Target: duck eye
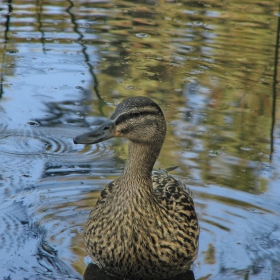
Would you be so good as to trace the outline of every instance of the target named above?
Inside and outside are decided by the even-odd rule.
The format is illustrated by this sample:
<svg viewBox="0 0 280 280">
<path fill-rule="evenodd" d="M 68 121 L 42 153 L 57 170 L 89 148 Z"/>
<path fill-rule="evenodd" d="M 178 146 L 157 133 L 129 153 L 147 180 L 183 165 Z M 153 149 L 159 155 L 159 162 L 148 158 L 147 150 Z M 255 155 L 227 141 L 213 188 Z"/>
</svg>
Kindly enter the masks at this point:
<svg viewBox="0 0 280 280">
<path fill-rule="evenodd" d="M 103 130 L 108 130 L 110 128 L 107 126 L 105 126 Z"/>
</svg>

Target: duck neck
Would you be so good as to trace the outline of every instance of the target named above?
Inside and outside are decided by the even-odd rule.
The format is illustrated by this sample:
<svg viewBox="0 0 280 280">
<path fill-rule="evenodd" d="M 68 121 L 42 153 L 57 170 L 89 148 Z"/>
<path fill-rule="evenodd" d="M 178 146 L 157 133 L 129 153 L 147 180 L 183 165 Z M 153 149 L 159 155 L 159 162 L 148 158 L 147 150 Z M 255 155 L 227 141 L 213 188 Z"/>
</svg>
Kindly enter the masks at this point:
<svg viewBox="0 0 280 280">
<path fill-rule="evenodd" d="M 130 178 L 135 182 L 135 179 L 151 179 L 151 175 L 153 168 L 155 162 L 160 152 L 162 144 L 142 143 L 138 143 L 129 141 L 128 150 L 128 157 L 124 169 L 123 176 Z"/>
<path fill-rule="evenodd" d="M 129 141 L 128 150 L 128 157 L 124 169 L 123 173 L 116 181 L 114 192 L 119 194 L 111 197 L 114 201 L 115 209 L 117 212 L 124 211 L 124 209 L 133 209 L 133 205 L 141 208 L 145 211 L 150 207 L 155 204 L 153 190 L 152 177 L 151 175 L 154 164 L 158 156 L 160 151 L 161 145 L 156 145 L 137 143 Z"/>
</svg>

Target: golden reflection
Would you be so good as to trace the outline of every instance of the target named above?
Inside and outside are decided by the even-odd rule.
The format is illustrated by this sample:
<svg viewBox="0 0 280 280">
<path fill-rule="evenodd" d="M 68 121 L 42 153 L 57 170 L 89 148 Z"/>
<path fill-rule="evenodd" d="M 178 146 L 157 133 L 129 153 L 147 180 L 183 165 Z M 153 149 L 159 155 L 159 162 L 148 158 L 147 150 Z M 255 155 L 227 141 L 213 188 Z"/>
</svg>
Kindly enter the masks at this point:
<svg viewBox="0 0 280 280">
<path fill-rule="evenodd" d="M 208 248 L 207 251 L 201 253 L 205 255 L 205 263 L 208 264 L 215 264 L 216 260 L 215 259 L 215 248 L 212 244 L 208 244 Z"/>
<path fill-rule="evenodd" d="M 200 168 L 205 183 L 212 182 L 216 184 L 249 191 L 261 192 L 265 189 L 255 172 L 257 167 L 251 162 L 266 161 L 270 151 L 270 143 L 272 95 L 266 93 L 271 92 L 273 65 L 273 56 L 267 56 L 275 50 L 273 44 L 268 43 L 275 37 L 276 19 L 270 15 L 278 7 L 273 3 L 261 6 L 251 1 L 243 11 L 238 1 L 232 2 L 230 6 L 209 1 L 196 6 L 191 0 L 180 3 L 162 1 L 145 5 L 141 2 L 132 3 L 124 1 L 114 3 L 121 8 L 107 13 L 108 34 L 100 34 L 100 39 L 105 38 L 111 42 L 100 48 L 103 52 L 102 59 L 97 68 L 99 85 L 99 90 L 104 99 L 119 103 L 122 98 L 134 95 L 144 95 L 154 98 L 164 109 L 168 121 L 183 120 L 184 127 L 169 126 L 169 133 L 163 151 L 159 160 L 163 167 L 174 164 L 178 159 L 184 161 L 181 147 L 185 146 L 192 150 L 195 146 L 194 141 L 183 136 L 174 141 L 174 131 L 184 129 L 195 138 L 198 125 L 204 127 L 204 135 L 200 136 L 202 151 L 197 154 L 197 159 L 192 159 Z M 190 94 L 186 89 L 195 80 L 198 88 Z M 190 101 L 203 97 L 205 100 L 204 104 L 192 105 Z M 191 113 L 201 119 L 198 123 L 187 118 L 187 113 Z M 212 149 L 219 151 L 217 158 L 209 158 L 209 153 Z M 228 157 L 236 157 L 234 164 L 227 164 Z M 188 173 L 188 165 L 182 164 L 182 171 Z M 181 110 L 181 103 L 187 109 Z M 209 170 L 209 162 L 214 163 Z M 227 168 L 223 171 L 226 162 Z M 267 33 L 267 27 L 271 32 Z"/>
</svg>

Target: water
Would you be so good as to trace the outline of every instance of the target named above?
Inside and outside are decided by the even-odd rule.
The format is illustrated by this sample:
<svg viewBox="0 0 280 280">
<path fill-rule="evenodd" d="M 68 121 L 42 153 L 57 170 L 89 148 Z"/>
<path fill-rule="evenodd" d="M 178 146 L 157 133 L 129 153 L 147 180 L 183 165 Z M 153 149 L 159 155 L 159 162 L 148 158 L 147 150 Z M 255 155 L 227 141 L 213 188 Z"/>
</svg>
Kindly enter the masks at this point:
<svg viewBox="0 0 280 280">
<path fill-rule="evenodd" d="M 0 1 L 1 82 L 0 101 L 0 161 L 1 165 L 0 184 L 1 201 L 0 220 L 0 279 L 81 279 L 89 261 L 82 243 L 82 229 L 91 208 L 103 187 L 121 173 L 127 153 L 125 141 L 112 140 L 92 146 L 74 145 L 71 138 L 101 123 L 122 99 L 129 96 L 143 95 L 151 97 L 162 107 L 168 123 L 168 135 L 155 168 L 179 165 L 172 173 L 192 189 L 201 227 L 200 246 L 198 257 L 192 269 L 196 279 L 280 279 L 280 208 L 279 199 L 280 173 L 279 71 L 278 64 L 279 2 L 250 0 L 244 1 L 127 1 Z"/>
</svg>

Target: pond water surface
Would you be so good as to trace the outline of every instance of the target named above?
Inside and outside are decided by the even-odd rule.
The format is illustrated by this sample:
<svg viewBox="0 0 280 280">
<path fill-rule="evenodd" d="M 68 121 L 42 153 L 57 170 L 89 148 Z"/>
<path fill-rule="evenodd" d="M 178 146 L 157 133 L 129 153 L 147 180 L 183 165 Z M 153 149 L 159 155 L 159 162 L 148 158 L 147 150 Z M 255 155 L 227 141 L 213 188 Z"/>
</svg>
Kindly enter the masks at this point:
<svg viewBox="0 0 280 280">
<path fill-rule="evenodd" d="M 81 279 L 89 260 L 83 245 L 82 236 L 83 226 L 91 209 L 104 186 L 122 173 L 127 152 L 125 141 L 112 140 L 92 146 L 73 145 L 73 137 L 88 130 L 103 121 L 124 97 L 142 95 L 150 97 L 162 107 L 168 123 L 168 134 L 155 168 L 165 168 L 175 165 L 181 166 L 171 173 L 184 182 L 192 190 L 201 227 L 199 255 L 192 268 L 196 279 L 280 279 L 280 118 L 278 52 L 279 54 L 279 1 L 246 0 L 218 1 L 211 0 L 193 1 L 154 0 L 140 1 L 94 0 L 90 1 L 26 1 L 0 0 L 0 69 L 1 73 L 0 112 L 0 279 Z"/>
</svg>

